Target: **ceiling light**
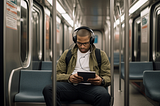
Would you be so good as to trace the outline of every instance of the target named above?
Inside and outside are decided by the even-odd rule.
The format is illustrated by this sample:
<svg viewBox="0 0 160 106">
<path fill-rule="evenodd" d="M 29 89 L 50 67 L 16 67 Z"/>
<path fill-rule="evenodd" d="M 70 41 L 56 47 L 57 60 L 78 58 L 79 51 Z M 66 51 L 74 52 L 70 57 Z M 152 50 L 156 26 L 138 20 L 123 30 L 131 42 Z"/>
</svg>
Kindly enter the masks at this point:
<svg viewBox="0 0 160 106">
<path fill-rule="evenodd" d="M 56 2 L 56 8 L 58 12 L 62 14 L 65 13 L 66 13 L 66 12 L 58 2 Z"/>
<path fill-rule="evenodd" d="M 129 14 L 132 14 L 133 13 L 138 9 L 149 0 L 140 0 L 134 4 L 129 10 Z"/>
</svg>

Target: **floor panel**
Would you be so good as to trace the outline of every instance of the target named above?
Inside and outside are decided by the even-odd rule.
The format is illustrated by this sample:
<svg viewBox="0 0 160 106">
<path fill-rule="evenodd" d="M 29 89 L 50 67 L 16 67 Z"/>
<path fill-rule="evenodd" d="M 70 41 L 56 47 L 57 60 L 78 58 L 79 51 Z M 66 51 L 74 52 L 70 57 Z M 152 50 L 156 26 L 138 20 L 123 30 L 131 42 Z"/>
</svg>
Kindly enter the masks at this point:
<svg viewBox="0 0 160 106">
<path fill-rule="evenodd" d="M 155 106 L 153 105 L 148 101 L 144 95 L 143 95 L 136 89 L 130 84 L 129 85 L 129 102 L 130 106 Z M 121 80 L 121 91 L 123 92 L 120 92 L 118 91 L 119 87 L 119 74 L 117 69 L 115 69 L 114 80 L 114 105 L 112 106 L 124 106 L 124 80 Z"/>
</svg>

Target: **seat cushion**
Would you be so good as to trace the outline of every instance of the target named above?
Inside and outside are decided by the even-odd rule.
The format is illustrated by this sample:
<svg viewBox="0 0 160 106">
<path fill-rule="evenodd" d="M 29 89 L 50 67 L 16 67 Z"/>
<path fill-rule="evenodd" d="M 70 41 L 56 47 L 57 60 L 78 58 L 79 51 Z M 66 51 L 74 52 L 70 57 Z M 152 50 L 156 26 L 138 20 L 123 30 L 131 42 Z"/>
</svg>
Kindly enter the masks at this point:
<svg viewBox="0 0 160 106">
<path fill-rule="evenodd" d="M 39 102 L 44 102 L 44 99 L 42 94 L 43 88 L 47 85 L 52 83 L 51 80 L 51 71 L 47 70 L 21 70 L 20 83 L 19 93 L 15 95 L 15 101 L 18 102 L 26 102 L 24 101 L 30 102 L 34 102 L 32 101 Z"/>
<path fill-rule="evenodd" d="M 153 100 L 158 101 L 160 102 L 160 82 L 159 84 L 160 78 L 160 71 L 146 70 L 148 71 L 144 71 L 143 76 L 144 74 L 143 83 L 145 87 L 145 92 L 146 96 L 147 96 Z"/>
</svg>

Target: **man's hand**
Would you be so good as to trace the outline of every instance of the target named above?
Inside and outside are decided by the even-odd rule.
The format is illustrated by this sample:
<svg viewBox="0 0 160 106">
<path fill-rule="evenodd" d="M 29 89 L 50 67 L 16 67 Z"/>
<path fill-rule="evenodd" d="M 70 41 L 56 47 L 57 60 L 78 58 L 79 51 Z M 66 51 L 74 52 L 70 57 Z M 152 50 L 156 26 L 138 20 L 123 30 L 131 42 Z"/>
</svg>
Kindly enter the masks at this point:
<svg viewBox="0 0 160 106">
<path fill-rule="evenodd" d="M 69 81 L 72 83 L 78 84 L 79 82 L 83 81 L 83 77 L 79 76 L 78 76 L 77 72 L 76 74 L 74 74 L 69 77 Z"/>
<path fill-rule="evenodd" d="M 101 85 L 102 81 L 102 78 L 96 74 L 95 78 L 89 78 L 87 81 L 91 83 L 93 85 Z"/>
</svg>

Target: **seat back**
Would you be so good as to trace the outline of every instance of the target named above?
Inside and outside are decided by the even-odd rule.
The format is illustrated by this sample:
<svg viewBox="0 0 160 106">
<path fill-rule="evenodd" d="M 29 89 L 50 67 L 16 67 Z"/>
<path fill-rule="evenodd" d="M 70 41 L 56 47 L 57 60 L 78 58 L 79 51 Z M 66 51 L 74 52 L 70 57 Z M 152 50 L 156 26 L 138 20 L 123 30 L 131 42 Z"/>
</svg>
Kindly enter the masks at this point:
<svg viewBox="0 0 160 106">
<path fill-rule="evenodd" d="M 40 70 L 41 68 L 41 61 L 32 61 L 32 70 Z"/>
<path fill-rule="evenodd" d="M 52 61 L 42 61 L 41 68 L 41 70 L 52 70 Z"/>
<path fill-rule="evenodd" d="M 21 70 L 20 81 L 19 89 L 19 93 L 15 95 L 15 101 L 29 101 L 27 102 L 34 101 L 39 101 L 44 102 L 42 92 L 44 87 L 47 85 L 52 83 L 51 80 L 51 72 L 53 71 L 49 70 Z"/>
<path fill-rule="evenodd" d="M 119 65 L 119 52 L 115 52 L 114 55 L 114 65 Z M 121 62 L 123 62 L 123 55 L 121 53 Z"/>
<path fill-rule="evenodd" d="M 160 71 L 156 71 L 155 69 L 155 71 L 151 70 L 150 71 L 148 70 L 146 71 L 144 71 L 143 76 L 143 83 L 145 87 L 145 92 L 146 96 L 147 96 L 153 100 L 158 101 L 160 102 L 160 83 L 159 85 L 160 77 Z"/>
<path fill-rule="evenodd" d="M 142 80 L 143 78 L 143 71 L 148 70 L 153 70 L 153 63 L 151 62 L 130 62 L 129 65 L 129 79 L 132 80 Z M 124 64 L 125 65 L 123 61 L 121 64 L 121 78 L 124 79 L 124 66 L 125 68 Z"/>
</svg>

